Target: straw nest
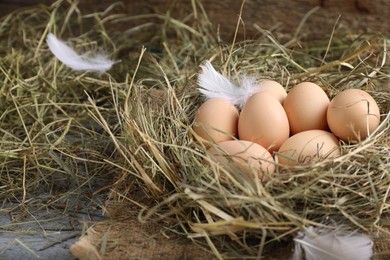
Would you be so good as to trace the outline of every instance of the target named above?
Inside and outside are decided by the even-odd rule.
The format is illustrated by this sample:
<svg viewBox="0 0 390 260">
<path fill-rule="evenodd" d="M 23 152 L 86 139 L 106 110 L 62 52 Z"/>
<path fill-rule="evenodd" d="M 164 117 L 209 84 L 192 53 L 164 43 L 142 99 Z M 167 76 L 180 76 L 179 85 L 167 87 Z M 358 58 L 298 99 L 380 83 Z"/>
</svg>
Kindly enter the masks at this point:
<svg viewBox="0 0 390 260">
<path fill-rule="evenodd" d="M 132 17 L 121 14 L 119 5 L 114 5 L 102 13 L 82 14 L 75 4 L 66 5 L 57 1 L 52 7 L 41 6 L 18 11 L 1 19 L 0 27 L 0 121 L 1 195 L 3 201 L 16 200 L 22 205 L 35 202 L 31 199 L 40 192 L 59 193 L 75 182 L 78 186 L 87 185 L 95 178 L 106 178 L 114 181 L 109 187 L 115 204 L 134 205 L 139 211 L 138 219 L 143 222 L 164 220 L 168 227 L 210 249 L 217 258 L 237 257 L 241 258 L 258 257 L 266 253 L 268 247 L 279 241 L 290 241 L 297 231 L 309 225 L 320 226 L 333 221 L 367 233 L 384 232 L 388 235 L 390 176 L 390 90 L 388 80 L 390 71 L 387 50 L 388 40 L 378 35 L 355 35 L 349 32 L 335 30 L 323 40 L 309 42 L 295 38 L 282 43 L 278 41 L 277 33 L 259 29 L 259 34 L 251 40 L 228 43 L 221 41 L 199 3 L 183 20 L 176 20 L 167 14 Z M 205 164 L 205 147 L 193 139 L 192 122 L 197 107 L 204 101 L 198 92 L 196 82 L 200 64 L 207 59 L 211 60 L 216 68 L 234 80 L 244 73 L 280 82 L 287 90 L 299 82 L 310 81 L 319 84 L 331 98 L 344 89 L 355 88 L 364 89 L 374 97 L 381 109 L 381 126 L 365 140 L 356 144 L 342 144 L 342 155 L 333 161 L 284 170 L 280 169 L 265 182 L 246 178 L 215 163 Z M 52 56 L 44 41 L 48 31 L 52 31 L 62 38 L 66 38 L 78 50 L 89 50 L 103 47 L 110 55 L 121 61 L 108 73 L 101 75 L 71 71 Z M 107 207 L 108 215 L 120 219 L 127 210 L 122 207 Z M 143 20 L 138 27 L 126 28 L 126 21 Z M 136 188 L 141 195 L 133 196 Z"/>
</svg>

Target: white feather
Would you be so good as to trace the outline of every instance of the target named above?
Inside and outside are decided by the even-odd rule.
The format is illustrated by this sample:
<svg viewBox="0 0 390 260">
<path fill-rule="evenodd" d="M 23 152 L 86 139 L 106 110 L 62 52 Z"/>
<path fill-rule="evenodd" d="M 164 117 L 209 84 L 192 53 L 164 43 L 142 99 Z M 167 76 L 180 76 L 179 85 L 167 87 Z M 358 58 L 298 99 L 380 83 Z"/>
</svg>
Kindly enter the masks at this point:
<svg viewBox="0 0 390 260">
<path fill-rule="evenodd" d="M 295 243 L 295 251 L 293 256 L 293 260 L 300 260 L 304 259 L 309 260 L 370 260 L 372 253 L 372 247 L 373 243 L 368 236 L 354 232 L 347 234 L 339 227 L 335 229 L 325 228 L 318 228 L 308 227 L 305 232 L 299 232 L 296 238 L 294 239 Z"/>
<path fill-rule="evenodd" d="M 85 57 L 79 54 L 64 42 L 56 38 L 55 34 L 49 33 L 47 37 L 46 41 L 52 53 L 63 63 L 67 66 L 75 70 L 92 71 L 96 71 L 102 73 L 110 69 L 115 62 L 109 59 L 101 54 L 96 54 L 90 57 Z"/>
<path fill-rule="evenodd" d="M 241 101 L 237 104 L 241 107 L 243 106 L 249 97 L 258 92 L 262 91 L 262 90 L 259 86 L 258 82 L 257 82 L 255 77 L 249 76 L 245 76 L 241 78 L 241 82 L 240 86 L 241 90 L 241 99 L 238 101 Z"/>
<path fill-rule="evenodd" d="M 242 78 L 240 86 L 234 83 L 229 79 L 218 72 L 217 72 L 209 61 L 205 61 L 204 65 L 201 65 L 202 71 L 199 75 L 198 79 L 199 91 L 207 98 L 223 98 L 241 107 L 251 95 L 258 91 L 258 87 L 256 83 L 254 78 L 250 77 L 246 77 Z"/>
</svg>

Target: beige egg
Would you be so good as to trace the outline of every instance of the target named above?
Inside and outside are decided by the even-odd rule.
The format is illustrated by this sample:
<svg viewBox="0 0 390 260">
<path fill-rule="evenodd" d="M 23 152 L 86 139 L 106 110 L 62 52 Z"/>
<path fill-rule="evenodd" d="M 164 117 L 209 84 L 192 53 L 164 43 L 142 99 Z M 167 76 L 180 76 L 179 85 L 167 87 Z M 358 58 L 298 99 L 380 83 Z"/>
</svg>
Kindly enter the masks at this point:
<svg viewBox="0 0 390 260">
<path fill-rule="evenodd" d="M 318 162 L 327 158 L 334 158 L 340 156 L 340 151 L 339 140 L 331 133 L 327 131 L 321 130 L 308 130 L 296 134 L 292 136 L 283 143 L 280 148 L 276 155 L 278 163 L 282 165 L 288 166 L 303 165 Z"/>
<path fill-rule="evenodd" d="M 321 87 L 314 83 L 308 82 L 303 82 L 291 88 L 284 101 L 283 106 L 289 121 L 291 135 L 304 131 L 316 129 L 323 130 L 328 130 L 327 120 L 326 115 L 328 106 L 330 102 L 328 97 Z"/>
<path fill-rule="evenodd" d="M 287 93 L 284 87 L 279 83 L 275 81 L 271 80 L 264 80 L 260 82 L 259 81 L 258 87 L 259 85 L 259 91 L 262 92 L 269 94 L 275 98 L 276 98 L 282 105 L 287 95 Z"/>
<path fill-rule="evenodd" d="M 272 96 L 266 93 L 260 92 L 251 96 L 244 105 L 240 114 L 238 124 L 238 131 L 239 139 L 254 142 L 262 146 L 272 153 L 274 151 L 278 150 L 280 146 L 289 136 L 289 125 L 286 113 L 279 101 Z"/>
<path fill-rule="evenodd" d="M 266 149 L 259 145 L 255 143 L 247 141 L 237 140 L 232 140 L 219 143 L 213 147 L 209 148 L 208 152 L 212 155 L 213 161 L 221 163 L 225 167 L 232 170 L 236 169 L 241 171 L 248 175 L 248 176 L 252 176 L 252 172 L 257 172 L 260 179 L 265 180 L 265 173 L 272 174 L 275 170 L 275 166 L 274 161 L 270 153 Z"/>
<path fill-rule="evenodd" d="M 214 98 L 206 100 L 199 108 L 195 116 L 193 127 L 194 132 L 202 139 L 216 143 L 220 142 L 234 139 L 234 137 L 237 137 L 237 128 L 239 113 L 236 107 L 230 102 L 225 99 L 221 98 Z"/>
<path fill-rule="evenodd" d="M 341 92 L 334 97 L 330 103 L 327 112 L 327 119 L 330 130 L 339 138 L 345 141 L 357 141 L 365 138 L 379 126 L 380 122 L 380 110 L 374 98 L 365 91 L 357 89 L 349 89 Z"/>
</svg>

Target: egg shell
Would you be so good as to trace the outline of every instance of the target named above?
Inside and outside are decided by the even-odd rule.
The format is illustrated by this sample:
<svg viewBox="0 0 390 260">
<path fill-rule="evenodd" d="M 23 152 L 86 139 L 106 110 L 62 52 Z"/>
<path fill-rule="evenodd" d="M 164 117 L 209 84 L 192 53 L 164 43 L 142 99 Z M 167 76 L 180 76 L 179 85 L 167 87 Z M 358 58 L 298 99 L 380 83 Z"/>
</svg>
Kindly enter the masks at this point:
<svg viewBox="0 0 390 260">
<path fill-rule="evenodd" d="M 238 127 L 238 131 L 239 139 L 254 142 L 262 146 L 272 153 L 274 151 L 278 150 L 280 146 L 289 136 L 289 124 L 287 116 L 282 106 L 278 100 L 266 93 L 260 92 L 251 96 L 244 105 L 239 116 Z"/>
<path fill-rule="evenodd" d="M 283 106 L 289 120 L 291 136 L 302 131 L 317 129 L 322 130 L 328 130 L 327 119 L 327 109 L 330 101 L 327 95 L 321 87 L 314 83 L 308 82 L 303 82 L 298 84 L 291 89 L 284 100 Z"/>
<path fill-rule="evenodd" d="M 266 149 L 259 145 L 255 143 L 247 141 L 237 140 L 231 140 L 227 141 L 221 142 L 214 146 L 208 149 L 208 151 L 212 156 L 213 160 L 220 163 L 228 169 L 239 169 L 244 173 L 249 176 L 253 176 L 253 172 L 257 172 L 260 179 L 263 180 L 265 179 L 265 173 L 272 174 L 275 170 L 275 166 L 274 161 L 270 153 Z"/>
<path fill-rule="evenodd" d="M 304 165 L 320 161 L 327 158 L 334 158 L 340 156 L 340 151 L 339 140 L 331 133 L 327 131 L 321 130 L 308 130 L 296 134 L 292 136 L 283 143 L 280 148 L 276 155 L 278 163 L 285 166 L 289 166 Z"/>
<path fill-rule="evenodd" d="M 217 143 L 220 142 L 234 139 L 234 137 L 237 137 L 238 129 L 237 129 L 239 113 L 236 107 L 230 102 L 225 99 L 221 98 L 213 98 L 205 101 L 198 109 L 194 119 L 193 130 L 197 135 L 205 140 Z"/>
<path fill-rule="evenodd" d="M 275 98 L 276 98 L 282 105 L 287 95 L 287 93 L 284 87 L 279 83 L 275 81 L 271 80 L 264 80 L 260 82 L 259 81 L 258 87 L 259 85 L 259 91 L 265 93 L 269 94 Z"/>
<path fill-rule="evenodd" d="M 374 98 L 365 91 L 357 89 L 348 89 L 337 94 L 331 101 L 327 111 L 327 119 L 330 130 L 339 138 L 345 141 L 357 141 L 365 138 L 379 126 L 380 122 L 380 110 Z"/>
</svg>

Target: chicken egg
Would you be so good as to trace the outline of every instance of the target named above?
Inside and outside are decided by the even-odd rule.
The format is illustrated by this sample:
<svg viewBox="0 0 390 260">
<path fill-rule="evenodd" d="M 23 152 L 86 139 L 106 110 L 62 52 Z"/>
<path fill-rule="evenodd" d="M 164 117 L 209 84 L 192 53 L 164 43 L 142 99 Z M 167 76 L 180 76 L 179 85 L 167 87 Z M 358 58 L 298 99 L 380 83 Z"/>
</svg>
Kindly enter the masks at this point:
<svg viewBox="0 0 390 260">
<path fill-rule="evenodd" d="M 241 111 L 238 122 L 238 131 L 239 139 L 254 142 L 262 146 L 272 153 L 272 152 L 277 150 L 280 146 L 289 136 L 289 124 L 287 116 L 280 102 L 272 96 L 266 93 L 259 92 L 251 96 L 244 105 Z"/>
<path fill-rule="evenodd" d="M 292 135 L 303 131 L 316 129 L 323 130 L 328 130 L 327 119 L 326 120 L 327 109 L 330 101 L 326 93 L 317 84 L 309 82 L 302 82 L 291 89 L 284 100 L 283 107 L 286 112 L 289 121 L 291 134 Z"/>
<path fill-rule="evenodd" d="M 213 98 L 205 101 L 198 109 L 194 119 L 193 130 L 197 135 L 205 140 L 218 143 L 219 142 L 235 139 L 233 138 L 237 136 L 237 128 L 239 113 L 236 107 L 230 102 L 225 99 L 221 98 Z"/>
<path fill-rule="evenodd" d="M 270 153 L 266 149 L 259 145 L 255 143 L 247 141 L 237 140 L 231 140 L 227 141 L 221 142 L 215 145 L 208 149 L 208 152 L 212 155 L 212 159 L 216 162 L 218 162 L 228 169 L 239 169 L 248 176 L 252 176 L 252 172 L 257 172 L 260 179 L 265 180 L 265 173 L 272 174 L 275 170 L 275 166 L 274 161 Z"/>
<path fill-rule="evenodd" d="M 260 81 L 258 85 L 259 87 L 260 92 L 267 93 L 274 97 L 275 98 L 282 104 L 283 104 L 285 97 L 286 99 L 287 93 L 284 87 L 279 83 L 275 81 L 271 80 L 262 80 L 264 81 Z"/>
<path fill-rule="evenodd" d="M 331 133 L 327 131 L 321 130 L 308 130 L 296 134 L 292 136 L 284 142 L 281 146 L 279 150 L 276 154 L 277 159 L 280 164 L 286 166 L 305 165 L 311 163 L 318 162 L 324 159 L 329 158 L 334 158 L 340 156 L 340 151 L 339 140 Z"/>
<path fill-rule="evenodd" d="M 327 111 L 327 119 L 330 129 L 336 136 L 345 141 L 357 141 L 365 138 L 379 126 L 380 120 L 380 110 L 374 98 L 365 91 L 357 89 L 348 89 L 337 94 L 331 101 Z"/>
</svg>

